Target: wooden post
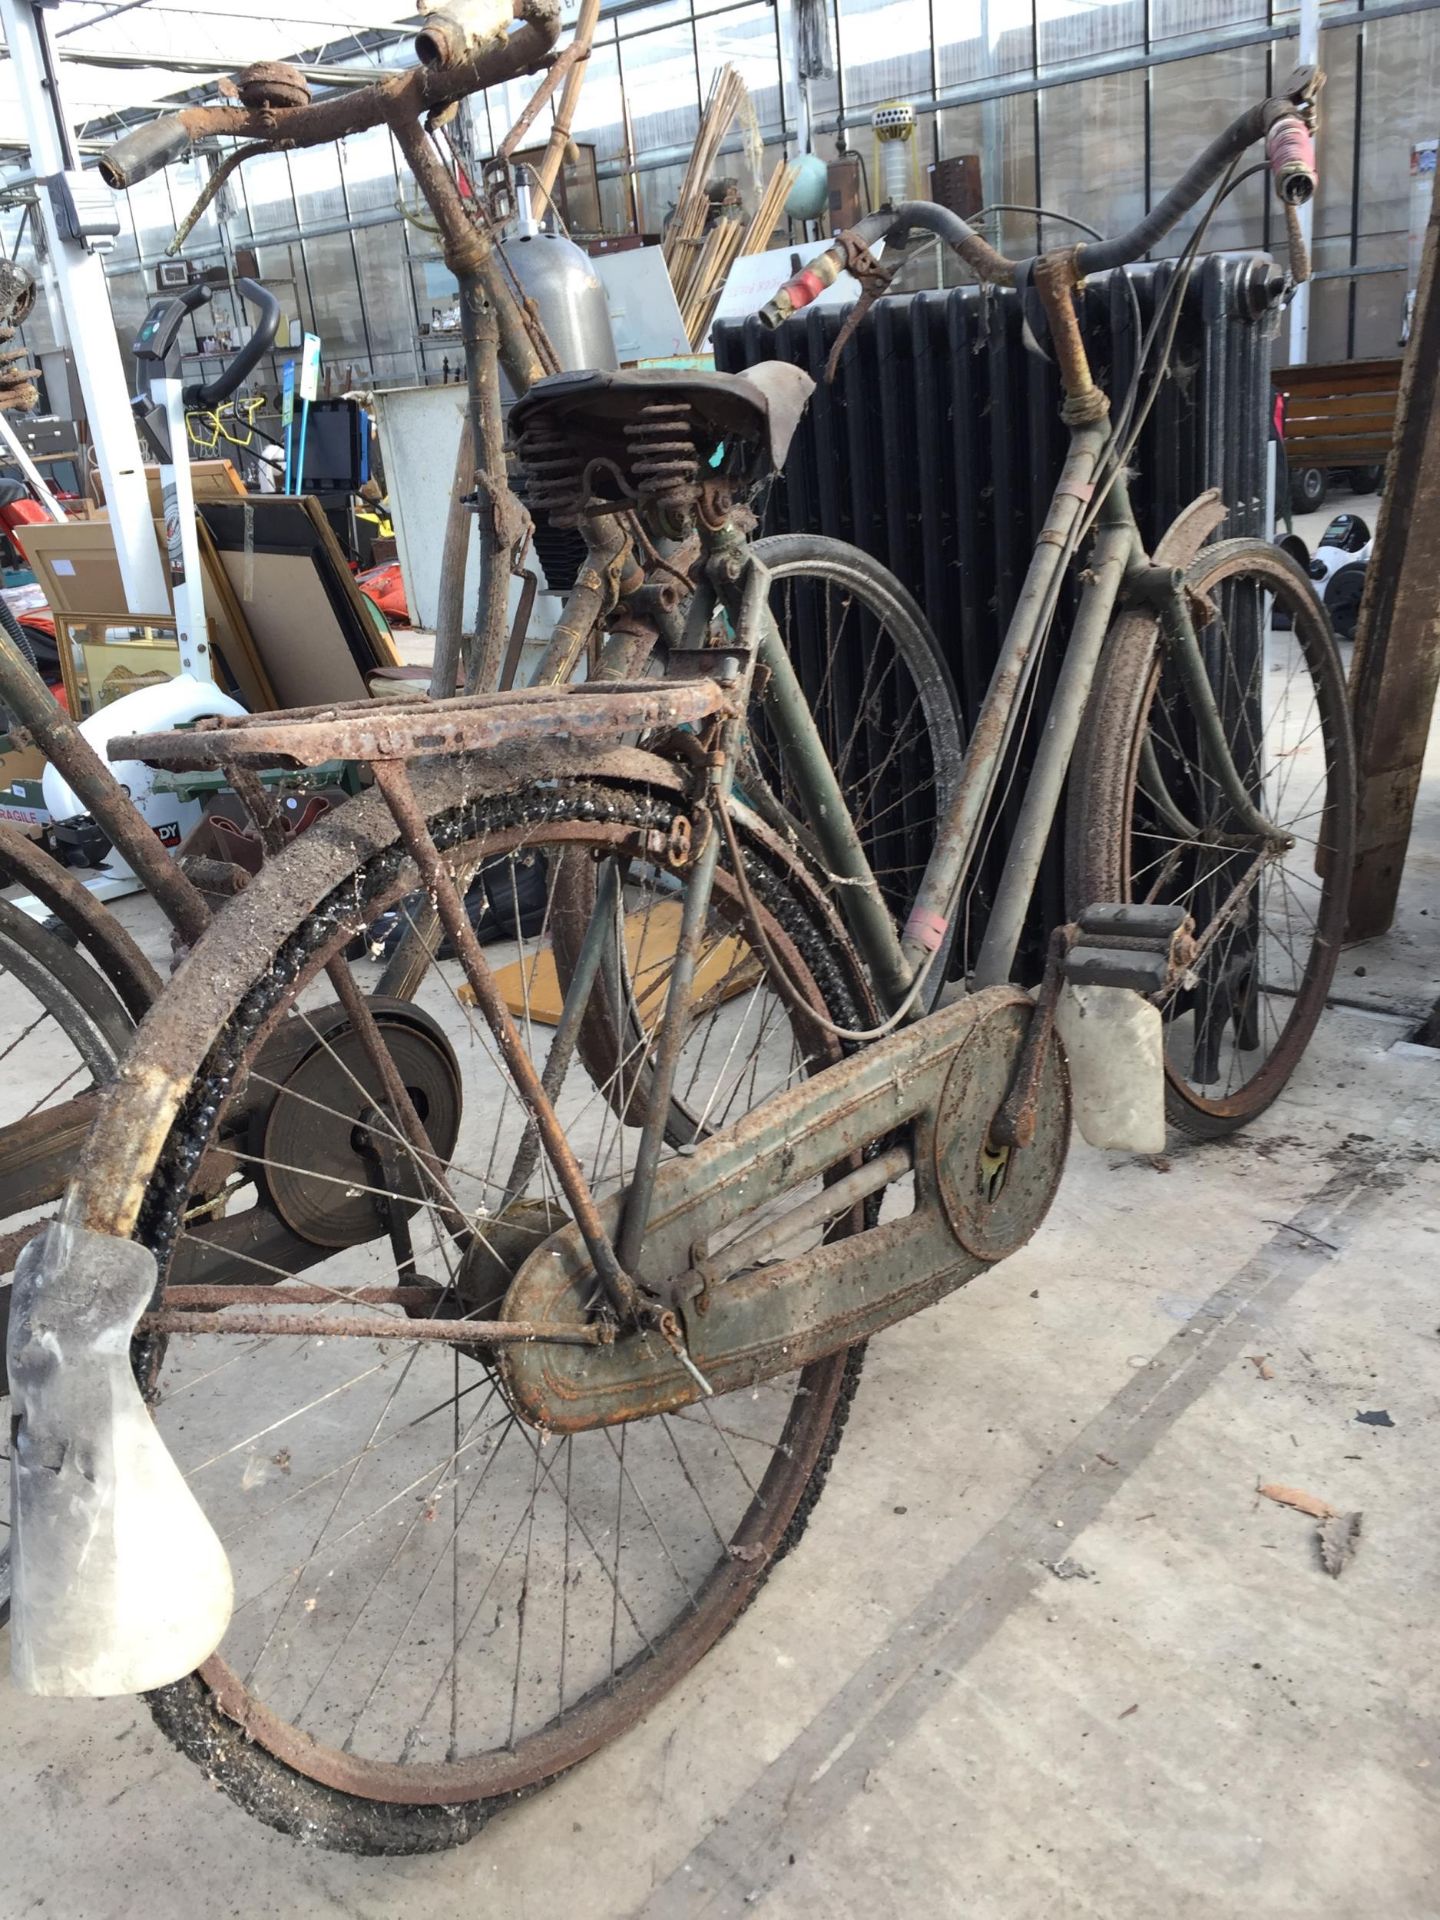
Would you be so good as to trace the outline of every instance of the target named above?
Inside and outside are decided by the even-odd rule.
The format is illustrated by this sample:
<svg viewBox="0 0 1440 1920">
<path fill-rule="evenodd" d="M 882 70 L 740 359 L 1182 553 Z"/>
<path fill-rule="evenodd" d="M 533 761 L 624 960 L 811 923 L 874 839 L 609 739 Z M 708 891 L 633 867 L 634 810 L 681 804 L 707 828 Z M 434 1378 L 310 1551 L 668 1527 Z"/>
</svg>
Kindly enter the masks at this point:
<svg viewBox="0 0 1440 1920">
<path fill-rule="evenodd" d="M 1347 938 L 1357 941 L 1383 932 L 1392 925 L 1440 675 L 1440 195 L 1432 200 L 1409 341 L 1405 353 L 1386 484 L 1359 614 L 1350 683 L 1360 775 L 1360 821 Z"/>
</svg>

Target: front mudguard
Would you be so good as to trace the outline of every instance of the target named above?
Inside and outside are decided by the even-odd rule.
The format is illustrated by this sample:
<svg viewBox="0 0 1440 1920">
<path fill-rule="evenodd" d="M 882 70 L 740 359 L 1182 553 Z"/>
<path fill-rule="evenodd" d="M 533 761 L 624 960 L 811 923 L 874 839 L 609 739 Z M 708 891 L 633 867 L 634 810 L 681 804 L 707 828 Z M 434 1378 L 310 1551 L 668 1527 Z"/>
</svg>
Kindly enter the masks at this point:
<svg viewBox="0 0 1440 1920">
<path fill-rule="evenodd" d="M 11 1404 L 11 1666 L 17 1685 L 39 1694 L 100 1696 L 144 1691 L 177 1680 L 205 1660 L 224 1636 L 233 1606 L 233 1583 L 226 1553 L 165 1446 L 137 1386 L 130 1360 L 131 1337 L 155 1290 L 157 1265 L 141 1245 L 71 1225 L 61 1217 L 24 1250 L 15 1270 L 6 1348 Z"/>
</svg>

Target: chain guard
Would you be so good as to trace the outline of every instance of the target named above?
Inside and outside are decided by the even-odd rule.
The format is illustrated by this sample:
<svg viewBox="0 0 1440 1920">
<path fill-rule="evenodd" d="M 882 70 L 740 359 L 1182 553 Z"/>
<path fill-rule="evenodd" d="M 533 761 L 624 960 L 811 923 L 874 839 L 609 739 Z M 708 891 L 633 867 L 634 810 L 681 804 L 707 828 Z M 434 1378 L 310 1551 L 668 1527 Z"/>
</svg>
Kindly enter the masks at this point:
<svg viewBox="0 0 1440 1920">
<path fill-rule="evenodd" d="M 1058 1041 L 1049 1046 L 1040 1082 L 1034 1145 L 999 1156 L 988 1150 L 988 1128 L 1005 1095 L 1032 1008 L 1031 999 L 1013 987 L 996 987 L 958 1001 L 762 1105 L 735 1126 L 661 1168 L 636 1278 L 655 1293 L 673 1296 L 673 1281 L 697 1266 L 697 1252 L 783 1200 L 799 1201 L 818 1179 L 858 1168 L 867 1150 L 908 1137 L 914 1154 L 914 1207 L 910 1213 L 866 1226 L 852 1213 L 854 1231 L 794 1257 L 727 1275 L 723 1248 L 702 1260 L 711 1284 L 683 1315 L 690 1357 L 717 1394 L 744 1388 L 844 1348 L 935 1302 L 1025 1243 L 1046 1215 L 1063 1171 L 1071 1123 L 1068 1077 Z M 500 1363 L 512 1402 L 527 1421 L 556 1432 L 574 1432 L 669 1411 L 698 1399 L 701 1390 L 656 1334 L 629 1331 L 609 1346 L 584 1348 L 539 1344 L 507 1348 Z M 520 1268 L 505 1300 L 504 1318 L 547 1325 L 584 1323 L 596 1286 L 584 1241 L 573 1224 L 554 1235 Z M 601 1211 L 612 1234 L 618 1225 L 618 1199 Z"/>
</svg>

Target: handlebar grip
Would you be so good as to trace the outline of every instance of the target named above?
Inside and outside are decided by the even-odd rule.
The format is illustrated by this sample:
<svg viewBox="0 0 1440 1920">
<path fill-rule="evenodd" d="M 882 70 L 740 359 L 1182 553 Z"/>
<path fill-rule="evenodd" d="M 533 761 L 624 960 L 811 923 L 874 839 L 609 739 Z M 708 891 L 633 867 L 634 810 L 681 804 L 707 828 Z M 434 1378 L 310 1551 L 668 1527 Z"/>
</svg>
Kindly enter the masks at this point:
<svg viewBox="0 0 1440 1920">
<path fill-rule="evenodd" d="M 817 256 L 780 288 L 758 313 L 759 322 L 770 331 L 778 328 L 786 318 L 810 304 L 837 280 L 845 264 L 840 252 L 833 246 Z"/>
<path fill-rule="evenodd" d="M 1285 114 L 1275 120 L 1266 136 L 1266 157 L 1275 183 L 1277 195 L 1284 204 L 1301 206 L 1313 196 L 1318 181 L 1314 137 L 1307 123 L 1297 115 Z"/>
<path fill-rule="evenodd" d="M 114 142 L 99 160 L 100 175 L 113 190 L 120 190 L 133 186 L 185 156 L 191 147 L 192 137 L 180 114 L 171 114 L 142 125 Z"/>
<path fill-rule="evenodd" d="M 244 300 L 259 309 L 260 317 L 251 338 L 230 363 L 211 382 L 186 386 L 183 397 L 187 406 L 213 407 L 234 393 L 257 364 L 272 349 L 277 334 L 281 311 L 279 299 L 265 287 L 247 278 L 239 278 L 234 283 L 235 292 Z"/>
</svg>

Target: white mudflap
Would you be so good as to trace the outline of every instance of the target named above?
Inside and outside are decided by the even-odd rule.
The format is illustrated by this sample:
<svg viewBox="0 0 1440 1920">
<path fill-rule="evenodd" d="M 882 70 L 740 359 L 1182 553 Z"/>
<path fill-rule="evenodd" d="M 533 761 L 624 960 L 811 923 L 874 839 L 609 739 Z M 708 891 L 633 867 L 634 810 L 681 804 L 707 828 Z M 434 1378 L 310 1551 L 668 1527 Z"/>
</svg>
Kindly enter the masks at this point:
<svg viewBox="0 0 1440 1920">
<path fill-rule="evenodd" d="M 1145 1154 L 1163 1153 L 1165 1143 L 1163 1022 L 1159 1009 L 1132 988 L 1065 984 L 1058 1002 L 1055 1021 L 1069 1064 L 1075 1119 L 1082 1137 L 1093 1146 Z"/>
<path fill-rule="evenodd" d="M 16 1269 L 7 1349 L 16 1439 L 12 1451 L 12 1674 L 18 1686 L 43 1695 L 100 1696 L 144 1691 L 174 1681 L 208 1658 L 224 1635 L 233 1607 L 233 1580 L 225 1551 L 162 1441 L 135 1383 L 130 1356 L 131 1334 L 155 1286 L 155 1259 L 140 1245 L 66 1225 L 62 1219 L 24 1249 Z"/>
</svg>

